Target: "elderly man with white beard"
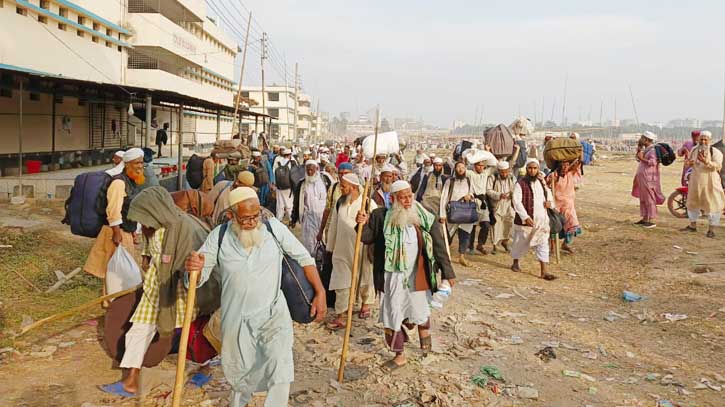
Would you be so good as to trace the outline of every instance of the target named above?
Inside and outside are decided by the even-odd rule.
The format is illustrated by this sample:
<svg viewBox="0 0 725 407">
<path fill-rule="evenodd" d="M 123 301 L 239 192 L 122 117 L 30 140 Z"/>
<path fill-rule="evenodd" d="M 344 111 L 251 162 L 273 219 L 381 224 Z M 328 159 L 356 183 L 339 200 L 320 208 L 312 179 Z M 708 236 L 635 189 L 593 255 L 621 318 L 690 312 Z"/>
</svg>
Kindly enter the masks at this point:
<svg viewBox="0 0 725 407">
<path fill-rule="evenodd" d="M 390 190 L 393 182 L 395 167 L 390 164 L 385 164 L 380 171 L 379 178 L 379 182 L 377 187 L 373 193 L 373 199 L 378 207 L 383 207 L 390 208 Z"/>
<path fill-rule="evenodd" d="M 320 322 L 327 312 L 324 290 L 315 266 L 314 260 L 286 226 L 275 218 L 267 216 L 262 212 L 256 192 L 252 188 L 242 187 L 231 191 L 230 200 L 234 219 L 227 223 L 228 231 L 221 225 L 212 231 L 198 252 L 192 252 L 185 264 L 187 272 L 200 272 L 199 287 L 208 282 L 212 276 L 222 282 L 221 297 L 222 365 L 225 376 L 232 389 L 230 405 L 236 407 L 246 406 L 254 392 L 267 391 L 266 407 L 287 406 L 290 384 L 294 380 L 293 347 L 293 326 L 286 300 L 280 288 L 283 256 L 288 255 L 299 263 L 315 292 L 310 313 Z"/>
<path fill-rule="evenodd" d="M 375 257 L 374 276 L 376 291 L 382 292 L 380 319 L 384 326 L 386 343 L 397 356 L 385 363 L 384 367 L 391 371 L 403 366 L 408 362 L 403 352 L 405 342 L 409 340 L 405 328 L 410 330 L 417 326 L 421 346 L 424 356 L 431 350 L 432 342 L 430 331 L 430 310 L 427 297 L 429 292 L 435 292 L 438 286 L 437 267 L 442 270 L 442 278 L 449 281 L 450 285 L 454 285 L 455 276 L 444 242 L 442 225 L 435 222 L 435 217 L 416 201 L 409 183 L 401 180 L 394 183 L 391 189 L 392 209 L 381 208 L 373 210 L 370 214 L 359 212 L 356 218 L 357 224 L 363 225 L 362 242 L 368 244 L 375 244 Z"/>
<path fill-rule="evenodd" d="M 290 227 L 294 228 L 297 222 L 300 222 L 302 226 L 302 232 L 301 236 L 303 245 L 307 248 L 311 255 L 314 255 L 317 243 L 317 236 L 321 223 L 326 204 L 327 196 L 327 191 L 330 181 L 320 175 L 317 162 L 311 159 L 305 162 L 305 167 L 306 173 L 305 178 L 294 187 L 294 203 L 291 218 Z"/>
</svg>

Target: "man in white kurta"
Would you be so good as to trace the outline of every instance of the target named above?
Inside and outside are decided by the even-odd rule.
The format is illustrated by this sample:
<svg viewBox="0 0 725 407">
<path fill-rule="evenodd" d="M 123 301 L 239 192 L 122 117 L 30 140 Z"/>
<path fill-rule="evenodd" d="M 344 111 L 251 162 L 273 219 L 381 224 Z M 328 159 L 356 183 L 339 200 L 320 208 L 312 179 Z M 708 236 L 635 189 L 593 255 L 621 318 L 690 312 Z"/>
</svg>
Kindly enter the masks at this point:
<svg viewBox="0 0 725 407">
<path fill-rule="evenodd" d="M 328 243 L 327 250 L 332 252 L 332 263 L 333 267 L 329 286 L 329 290 L 335 290 L 336 300 L 334 309 L 337 316 L 328 324 L 329 328 L 334 330 L 344 328 L 346 323 L 345 319 L 350 299 L 350 291 L 355 247 L 357 235 L 356 226 L 356 217 L 362 206 L 363 197 L 359 190 L 362 181 L 354 174 L 347 174 L 341 180 L 340 187 L 345 200 L 338 205 L 333 206 L 327 241 Z M 359 293 L 361 304 L 359 315 L 361 319 L 369 318 L 371 314 L 370 308 L 374 301 L 374 289 L 372 273 L 372 263 L 368 257 L 368 249 L 366 245 L 360 249 L 360 259 L 361 263 L 359 284 L 360 288 Z M 370 201 L 370 211 L 377 207 L 374 202 Z"/>
<path fill-rule="evenodd" d="M 286 300 L 280 288 L 281 282 L 283 251 L 303 267 L 306 276 L 315 290 L 311 312 L 319 322 L 326 314 L 325 293 L 314 265 L 314 260 L 287 227 L 273 217 L 263 217 L 256 192 L 249 188 L 242 187 L 232 191 L 230 198 L 234 219 L 229 222 L 220 245 L 219 240 L 222 225 L 212 231 L 198 253 L 192 253 L 186 263 L 187 272 L 201 272 L 198 285 L 204 285 L 215 273 L 222 286 L 221 299 L 222 365 L 225 376 L 232 388 L 231 407 L 242 407 L 248 403 L 254 392 L 267 391 L 266 407 L 287 406 L 290 383 L 294 380 L 293 349 L 293 326 Z M 269 224 L 273 234 L 268 231 L 265 224 Z"/>
<path fill-rule="evenodd" d="M 533 158 L 528 158 L 526 166 L 526 175 L 520 178 L 514 186 L 513 197 L 513 207 L 516 213 L 513 231 L 513 244 L 511 250 L 513 260 L 512 271 L 521 272 L 519 261 L 529 250 L 533 249 L 540 264 L 541 272 L 541 278 L 548 280 L 554 279 L 553 275 L 547 273 L 547 265 L 549 261 L 549 239 L 550 229 L 547 209 L 553 207 L 552 193 L 539 176 L 539 161 Z"/>
<path fill-rule="evenodd" d="M 327 190 L 326 185 L 321 176 L 319 171 L 317 162 L 314 160 L 308 160 L 305 164 L 306 175 L 304 180 L 300 184 L 298 193 L 296 194 L 295 207 L 292 212 L 291 223 L 293 229 L 296 222 L 300 222 L 302 228 L 301 235 L 302 243 L 312 256 L 314 255 L 317 244 L 317 238 L 326 204 L 327 196 Z"/>
<path fill-rule="evenodd" d="M 496 171 L 497 159 L 490 153 L 486 151 L 474 149 L 468 149 L 469 153 L 465 155 L 466 161 L 473 166 L 473 170 L 467 170 L 467 175 L 471 182 L 472 188 L 472 193 L 476 201 L 479 213 L 479 219 L 478 226 L 474 225 L 469 241 L 468 250 L 472 252 L 474 245 L 477 251 L 486 256 L 488 253 L 484 246 L 488 238 L 490 227 L 490 209 L 487 204 L 486 194 L 488 181 Z M 476 240 L 476 233 L 478 229 L 478 237 Z"/>
<path fill-rule="evenodd" d="M 447 220 L 447 207 L 449 202 L 460 200 L 469 201 L 473 200 L 473 193 L 472 184 L 466 173 L 466 165 L 462 162 L 457 162 L 454 168 L 454 175 L 445 182 L 441 195 L 439 210 L 439 214 L 440 222 L 445 224 Z M 469 223 L 467 224 L 448 224 L 448 231 L 449 237 L 457 228 L 458 241 L 459 263 L 465 267 L 472 265 L 465 259 L 471 232 L 475 223 Z"/>
<path fill-rule="evenodd" d="M 510 164 L 506 161 L 502 161 L 497 164 L 498 172 L 489 178 L 487 188 L 487 195 L 491 204 L 490 210 L 494 211 L 494 217 L 496 221 L 493 227 L 493 240 L 494 252 L 499 244 L 507 251 L 509 250 L 509 241 L 515 214 L 512 204 L 512 196 L 515 180 L 510 171 Z"/>
<path fill-rule="evenodd" d="M 683 231 L 695 232 L 698 219 L 701 211 L 708 216 L 708 230 L 706 236 L 713 239 L 715 235 L 713 228 L 718 225 L 725 202 L 725 198 L 721 181 L 720 172 L 723 162 L 723 155 L 720 150 L 711 146 L 712 134 L 708 131 L 702 131 L 699 137 L 698 144 L 691 150 L 686 164 L 693 169 L 689 179 L 687 201 L 687 212 L 690 223 Z"/>
<path fill-rule="evenodd" d="M 276 213 L 277 219 L 281 221 L 284 219 L 285 215 L 291 218 L 291 213 L 293 206 L 293 193 L 292 188 L 282 189 L 276 188 Z M 275 157 L 273 164 L 273 174 L 279 167 L 289 166 L 290 170 L 297 163 L 292 156 L 292 152 L 288 148 L 283 148 L 279 156 Z"/>
</svg>

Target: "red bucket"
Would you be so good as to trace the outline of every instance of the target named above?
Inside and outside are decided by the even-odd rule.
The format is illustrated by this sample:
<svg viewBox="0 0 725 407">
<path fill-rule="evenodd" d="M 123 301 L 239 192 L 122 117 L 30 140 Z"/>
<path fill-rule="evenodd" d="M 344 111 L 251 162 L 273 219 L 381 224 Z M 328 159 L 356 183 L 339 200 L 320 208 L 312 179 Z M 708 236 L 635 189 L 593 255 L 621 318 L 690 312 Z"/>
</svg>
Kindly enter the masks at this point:
<svg viewBox="0 0 725 407">
<path fill-rule="evenodd" d="M 36 160 L 27 160 L 26 162 L 25 160 L 26 169 L 26 173 L 29 174 L 39 173 L 41 169 L 41 167 L 42 161 Z"/>
</svg>

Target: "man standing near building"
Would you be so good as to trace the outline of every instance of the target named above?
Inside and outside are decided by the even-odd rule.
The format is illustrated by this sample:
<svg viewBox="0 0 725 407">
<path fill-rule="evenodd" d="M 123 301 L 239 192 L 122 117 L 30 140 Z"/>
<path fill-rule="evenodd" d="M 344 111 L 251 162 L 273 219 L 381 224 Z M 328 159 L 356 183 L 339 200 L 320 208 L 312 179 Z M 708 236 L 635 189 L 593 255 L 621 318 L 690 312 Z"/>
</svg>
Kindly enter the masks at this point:
<svg viewBox="0 0 725 407">
<path fill-rule="evenodd" d="M 321 223 L 326 203 L 328 184 L 326 179 L 322 178 L 319 172 L 317 162 L 311 159 L 305 163 L 306 177 L 295 189 L 294 203 L 291 218 L 290 227 L 294 228 L 297 222 L 300 222 L 302 227 L 301 238 L 303 244 L 310 254 L 314 256 L 317 244 L 317 236 Z"/>
<path fill-rule="evenodd" d="M 474 199 L 473 194 L 472 182 L 467 176 L 465 163 L 458 161 L 454 167 L 454 175 L 445 182 L 441 195 L 439 210 L 439 222 L 446 225 L 448 203 L 459 200 L 470 201 Z M 458 262 L 463 266 L 468 268 L 471 264 L 465 259 L 465 254 L 467 250 L 471 232 L 475 224 L 471 223 L 469 224 L 448 224 L 448 234 L 449 236 L 456 232 L 458 236 L 458 245 L 459 255 Z"/>
<path fill-rule="evenodd" d="M 218 227 L 211 232 L 198 253 L 193 252 L 186 261 L 186 272 L 200 272 L 199 286 L 206 284 L 214 272 L 221 285 L 222 366 L 226 378 L 232 389 L 230 407 L 244 407 L 251 399 L 255 391 L 267 391 L 265 405 L 269 407 L 288 405 L 290 383 L 294 380 L 293 345 L 293 325 L 285 298 L 280 288 L 283 255 L 288 255 L 298 262 L 315 291 L 311 309 L 312 315 L 320 322 L 326 314 L 325 294 L 312 258 L 291 231 L 274 218 L 264 217 L 255 190 L 242 187 L 232 191 L 230 198 L 234 217 L 224 235 L 220 236 L 222 227 Z"/>
<path fill-rule="evenodd" d="M 488 179 L 487 194 L 490 204 L 489 210 L 493 211 L 495 222 L 493 226 L 493 239 L 492 241 L 494 253 L 498 244 L 503 247 L 505 251 L 509 252 L 509 241 L 515 214 L 512 204 L 512 196 L 515 180 L 510 171 L 510 164 L 506 161 L 500 161 L 498 164 L 498 173 Z"/>
<path fill-rule="evenodd" d="M 553 207 L 552 196 L 551 192 L 544 182 L 539 170 L 539 163 L 537 159 L 529 158 L 526 165 L 526 175 L 520 178 L 514 187 L 513 196 L 513 207 L 516 213 L 513 231 L 513 243 L 511 251 L 513 262 L 511 269 L 515 272 L 521 272 L 520 261 L 528 252 L 532 247 L 540 264 L 540 278 L 547 280 L 552 280 L 556 277 L 548 273 L 547 268 L 549 260 L 549 241 L 550 229 L 547 209 Z"/>
<path fill-rule="evenodd" d="M 158 129 L 156 133 L 155 142 L 158 148 L 158 158 L 162 157 L 162 146 L 167 144 L 168 140 L 168 136 L 167 132 L 169 128 L 169 123 L 164 123 L 162 129 Z"/>
<path fill-rule="evenodd" d="M 696 232 L 697 228 L 697 221 L 701 212 L 707 214 L 709 227 L 706 236 L 710 238 L 715 238 L 714 226 L 718 226 L 725 202 L 725 197 L 720 176 L 723 160 L 723 155 L 720 150 L 711 146 L 712 134 L 708 131 L 702 131 L 699 136 L 698 144 L 690 151 L 687 164 L 693 169 L 689 179 L 689 185 L 687 197 L 687 212 L 690 223 L 683 231 Z"/>
<path fill-rule="evenodd" d="M 384 164 L 379 175 L 380 181 L 373 194 L 373 199 L 378 207 L 383 207 L 390 208 L 390 199 L 391 187 L 393 183 L 393 172 L 395 168 L 389 164 Z"/>
<path fill-rule="evenodd" d="M 344 328 L 346 324 L 346 315 L 350 298 L 350 291 L 355 247 L 357 235 L 356 226 L 356 216 L 361 209 L 364 199 L 359 189 L 362 181 L 355 174 L 347 174 L 342 178 L 340 187 L 344 196 L 334 207 L 330 219 L 330 227 L 327 242 L 327 250 L 333 253 L 332 258 L 333 267 L 330 283 L 330 289 L 335 290 L 336 300 L 334 308 L 336 316 L 328 325 L 329 329 L 336 330 Z M 371 315 L 371 306 L 374 302 L 374 291 L 372 273 L 372 265 L 367 256 L 367 248 L 361 248 L 359 261 L 361 261 L 359 284 L 360 284 L 359 294 L 361 302 L 361 307 L 358 315 L 360 319 L 368 319 Z M 370 205 L 371 210 L 377 207 L 371 200 Z"/>
<path fill-rule="evenodd" d="M 123 162 L 112 169 L 105 171 L 113 178 L 104 193 L 106 202 L 105 209 L 107 224 L 102 227 L 92 247 L 85 264 L 82 270 L 101 278 L 105 278 L 108 262 L 119 245 L 123 246 L 132 256 L 135 251 L 133 234 L 137 231 L 137 224 L 128 218 L 128 209 L 131 202 L 145 182 L 143 162 L 144 154 L 143 150 L 139 148 L 131 148 L 124 153 Z"/>
<path fill-rule="evenodd" d="M 691 133 L 691 140 L 686 141 L 677 151 L 677 156 L 685 158 L 683 165 L 682 173 L 681 178 L 681 185 L 686 187 L 687 183 L 686 178 L 687 171 L 691 168 L 689 158 L 690 151 L 698 145 L 699 139 L 701 134 L 701 130 L 693 130 Z"/>
<path fill-rule="evenodd" d="M 657 135 L 651 132 L 646 131 L 639 140 L 636 154 L 636 158 L 639 164 L 633 183 L 632 196 L 640 199 L 640 210 L 641 220 L 634 224 L 646 228 L 652 228 L 656 227 L 657 212 L 657 205 L 664 203 L 665 198 L 661 190 L 660 179 L 659 162 L 654 144 L 657 140 Z"/>
<path fill-rule="evenodd" d="M 439 213 L 439 208 L 443 186 L 447 179 L 443 172 L 444 170 L 443 161 L 439 156 L 432 160 L 433 165 L 433 169 L 430 173 L 425 174 L 420 187 L 416 193 L 416 200 L 422 204 L 425 209 L 434 214 Z"/>
<path fill-rule="evenodd" d="M 430 313 L 428 294 L 437 290 L 436 262 L 438 258 L 447 259 L 447 253 L 440 232 L 437 239 L 430 235 L 436 227 L 435 216 L 424 209 L 420 203 L 416 202 L 409 183 L 405 181 L 397 181 L 392 185 L 393 203 L 391 209 L 380 208 L 369 213 L 358 213 L 356 220 L 363 228 L 363 242 L 376 245 L 375 261 L 376 259 L 375 284 L 377 291 L 382 292 L 380 319 L 383 323 L 385 339 L 389 349 L 395 353 L 395 358 L 383 364 L 385 368 L 392 372 L 408 363 L 404 353 L 404 345 L 408 338 L 405 327 L 410 331 L 417 326 L 420 344 L 424 357 L 432 348 Z M 449 261 L 444 263 L 442 279 L 449 281 L 452 287 L 455 283 L 455 275 Z M 436 251 L 436 239 L 440 243 Z M 382 253 L 377 251 L 384 249 Z"/>
</svg>

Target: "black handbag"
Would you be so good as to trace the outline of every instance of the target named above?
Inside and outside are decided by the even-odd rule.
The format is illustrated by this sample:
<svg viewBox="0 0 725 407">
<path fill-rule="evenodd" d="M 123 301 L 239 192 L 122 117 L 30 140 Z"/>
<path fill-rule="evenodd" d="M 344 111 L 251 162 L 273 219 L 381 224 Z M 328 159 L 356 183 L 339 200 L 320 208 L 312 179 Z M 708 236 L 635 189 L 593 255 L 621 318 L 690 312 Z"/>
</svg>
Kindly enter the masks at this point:
<svg viewBox="0 0 725 407">
<path fill-rule="evenodd" d="M 461 200 L 457 201 L 450 201 L 453 190 L 453 183 L 456 182 L 452 179 L 449 188 L 448 199 L 448 203 L 446 207 L 446 212 L 447 222 L 450 224 L 469 224 L 476 223 L 479 221 L 478 208 L 474 200 L 466 202 Z M 467 179 L 470 191 L 470 179 L 466 178 Z"/>
<path fill-rule="evenodd" d="M 281 289 L 285 297 L 292 320 L 299 323 L 306 324 L 310 323 L 314 321 L 314 317 L 311 316 L 311 308 L 315 293 L 314 289 L 306 277 L 302 266 L 284 251 L 274 233 L 269 222 L 264 221 L 265 226 L 272 236 L 283 255 L 281 283 Z M 222 224 L 219 236 L 218 243 L 219 249 L 225 233 L 228 227 L 229 222 Z"/>
<path fill-rule="evenodd" d="M 554 234 L 558 234 L 564 230 L 565 220 L 564 216 L 557 210 L 553 208 L 548 208 L 547 210 L 548 218 L 549 216 L 550 233 Z"/>
</svg>

